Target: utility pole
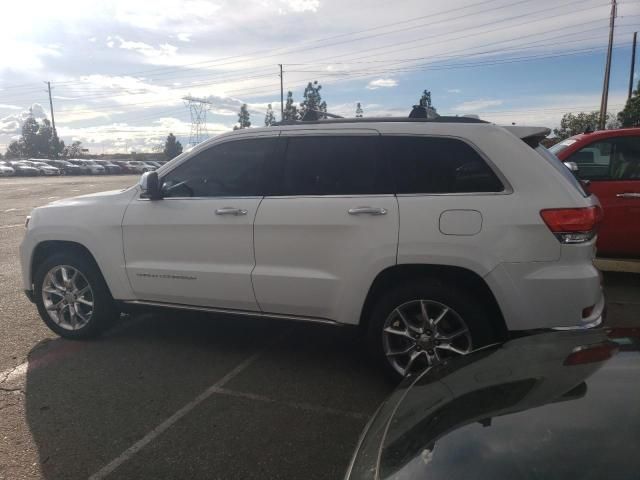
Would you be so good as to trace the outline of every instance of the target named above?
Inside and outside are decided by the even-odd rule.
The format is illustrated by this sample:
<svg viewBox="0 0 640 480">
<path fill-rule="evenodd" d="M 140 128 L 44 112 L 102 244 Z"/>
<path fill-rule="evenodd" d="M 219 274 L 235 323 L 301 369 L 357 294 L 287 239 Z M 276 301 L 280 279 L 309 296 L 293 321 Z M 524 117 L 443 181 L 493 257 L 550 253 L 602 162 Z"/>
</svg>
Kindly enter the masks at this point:
<svg viewBox="0 0 640 480">
<path fill-rule="evenodd" d="M 603 90 L 600 109 L 599 122 L 599 129 L 604 129 L 606 124 L 607 110 L 608 97 L 610 74 L 611 61 L 613 40 L 615 24 L 615 20 L 617 9 L 617 5 L 616 0 L 612 0 L 611 3 L 610 24 L 609 39 L 607 52 L 605 72 L 603 86 Z"/>
<path fill-rule="evenodd" d="M 54 112 L 52 100 L 51 90 L 51 86 L 49 81 L 46 82 L 48 88 L 48 92 L 50 105 L 50 109 L 52 125 L 53 131 L 55 136 L 56 135 L 57 136 L 56 128 L 55 125 Z"/>
<path fill-rule="evenodd" d="M 630 99 L 632 95 L 634 75 L 635 65 L 636 50 L 637 36 L 637 32 L 634 32 L 633 37 L 632 49 L 631 62 L 629 82 L 628 93 L 628 99 Z"/>
<path fill-rule="evenodd" d="M 284 109 L 283 82 L 283 65 L 279 63 L 280 73 L 280 83 L 281 103 L 281 121 L 284 121 Z"/>
</svg>

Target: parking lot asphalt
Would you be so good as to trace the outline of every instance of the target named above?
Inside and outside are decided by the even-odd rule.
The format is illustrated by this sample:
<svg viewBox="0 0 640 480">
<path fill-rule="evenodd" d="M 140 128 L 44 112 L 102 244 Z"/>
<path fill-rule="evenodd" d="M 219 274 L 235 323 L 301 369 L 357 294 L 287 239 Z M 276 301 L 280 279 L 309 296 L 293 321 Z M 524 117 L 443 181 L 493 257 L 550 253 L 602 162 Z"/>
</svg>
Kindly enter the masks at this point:
<svg viewBox="0 0 640 480">
<path fill-rule="evenodd" d="M 363 342 L 354 329 L 251 319 L 240 320 L 189 313 L 140 314 L 122 318 L 105 337 L 94 341 L 76 342 L 59 339 L 46 328 L 22 292 L 17 248 L 22 237 L 24 218 L 32 208 L 60 198 L 128 186 L 138 181 L 134 176 L 99 177 L 20 178 L 0 179 L 0 479 L 44 478 L 49 479 L 74 478 L 197 478 L 324 479 L 341 478 L 364 424 L 392 388 L 368 359 Z M 605 289 L 609 300 L 610 324 L 618 326 L 640 326 L 640 275 L 608 272 L 605 276 Z"/>
</svg>

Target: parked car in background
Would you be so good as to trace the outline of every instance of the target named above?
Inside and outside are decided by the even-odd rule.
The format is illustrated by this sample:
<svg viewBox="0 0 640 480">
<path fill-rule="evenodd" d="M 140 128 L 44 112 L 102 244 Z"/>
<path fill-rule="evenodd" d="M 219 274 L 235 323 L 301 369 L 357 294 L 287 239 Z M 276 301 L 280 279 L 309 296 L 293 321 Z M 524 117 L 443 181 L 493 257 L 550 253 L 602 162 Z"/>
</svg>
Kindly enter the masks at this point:
<svg viewBox="0 0 640 480">
<path fill-rule="evenodd" d="M 95 163 L 103 167 L 104 168 L 106 173 L 109 174 L 119 174 L 123 173 L 123 168 L 109 161 L 105 160 L 94 160 Z"/>
<path fill-rule="evenodd" d="M 153 171 L 157 169 L 157 167 L 148 163 L 140 161 L 129 161 L 128 164 L 134 169 L 136 173 L 144 173 L 149 171 Z"/>
<path fill-rule="evenodd" d="M 10 161 L 9 164 L 14 170 L 16 175 L 27 176 L 36 176 L 40 175 L 40 171 L 36 168 L 28 164 L 23 161 Z"/>
<path fill-rule="evenodd" d="M 84 173 L 84 171 L 82 167 L 78 165 L 75 165 L 65 160 L 48 160 L 47 162 L 48 164 L 57 168 L 60 170 L 61 174 L 68 175 L 80 175 Z"/>
<path fill-rule="evenodd" d="M 105 174 L 105 168 L 102 166 L 96 163 L 91 160 L 77 159 L 69 159 L 69 162 L 81 166 L 86 174 L 96 175 Z"/>
<path fill-rule="evenodd" d="M 12 167 L 7 163 L 3 161 L 0 161 L 0 176 L 2 177 L 11 176 L 15 175 L 15 171 L 13 167 Z"/>
<path fill-rule="evenodd" d="M 153 166 L 157 168 L 160 168 L 162 165 L 163 164 L 157 161 L 146 161 L 143 163 L 146 163 Z"/>
<path fill-rule="evenodd" d="M 605 304 L 599 272 L 593 264 L 595 238 L 601 210 L 597 198 L 587 194 L 573 175 L 538 142 L 550 133 L 546 127 L 498 126 L 473 118 L 439 117 L 437 121 L 410 121 L 404 118 L 340 119 L 234 131 L 209 139 L 158 170 L 144 173 L 138 187 L 64 200 L 34 209 L 21 248 L 23 284 L 45 323 L 57 334 L 71 338 L 95 336 L 111 325 L 115 311 L 128 305 L 209 310 L 221 313 L 361 326 L 373 355 L 388 373 L 397 377 L 415 373 L 454 355 L 461 355 L 517 332 L 539 329 L 586 330 L 602 324 Z M 74 297 L 61 287 L 63 278 L 76 278 Z"/>
<path fill-rule="evenodd" d="M 138 168 L 131 165 L 130 165 L 128 161 L 118 160 L 114 161 L 113 162 L 113 163 L 121 167 L 122 171 L 122 173 L 127 174 L 136 174 L 140 173 Z"/>
<path fill-rule="evenodd" d="M 75 165 L 79 167 L 83 175 L 87 175 L 91 174 L 91 170 L 88 166 L 84 164 L 83 160 L 79 159 L 68 159 L 67 161 L 73 165 Z"/>
<path fill-rule="evenodd" d="M 598 235 L 597 249 L 600 256 L 640 258 L 640 127 L 627 129 L 607 130 L 583 133 L 562 141 L 549 149 L 563 161 L 569 163 L 577 177 L 587 183 L 586 188 L 598 197 L 603 208 L 604 216 Z"/>
<path fill-rule="evenodd" d="M 33 167 L 39 169 L 40 175 L 53 176 L 57 176 L 61 174 L 60 170 L 55 167 L 50 165 L 44 161 L 31 159 L 23 162 Z"/>
<path fill-rule="evenodd" d="M 543 333 L 510 340 L 504 344 L 450 360 L 427 371 L 420 376 L 406 379 L 373 416 L 360 439 L 345 480 L 456 480 L 611 479 L 630 480 L 640 478 L 640 459 L 637 439 L 640 428 L 637 401 L 640 396 L 640 340 L 636 337 L 624 337 L 612 342 L 601 331 Z"/>
</svg>

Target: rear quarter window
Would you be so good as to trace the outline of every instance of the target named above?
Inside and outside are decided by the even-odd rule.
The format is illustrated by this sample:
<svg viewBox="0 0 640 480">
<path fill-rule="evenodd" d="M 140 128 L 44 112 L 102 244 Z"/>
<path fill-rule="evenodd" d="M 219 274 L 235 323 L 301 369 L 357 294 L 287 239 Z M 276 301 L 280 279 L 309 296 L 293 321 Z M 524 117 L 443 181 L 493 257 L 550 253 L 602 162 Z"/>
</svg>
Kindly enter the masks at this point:
<svg viewBox="0 0 640 480">
<path fill-rule="evenodd" d="M 493 171 L 475 149 L 463 141 L 455 138 L 408 136 L 385 136 L 383 140 L 383 148 L 389 164 L 394 173 L 397 194 L 438 194 L 500 192 L 504 191 L 504 186 Z"/>
</svg>

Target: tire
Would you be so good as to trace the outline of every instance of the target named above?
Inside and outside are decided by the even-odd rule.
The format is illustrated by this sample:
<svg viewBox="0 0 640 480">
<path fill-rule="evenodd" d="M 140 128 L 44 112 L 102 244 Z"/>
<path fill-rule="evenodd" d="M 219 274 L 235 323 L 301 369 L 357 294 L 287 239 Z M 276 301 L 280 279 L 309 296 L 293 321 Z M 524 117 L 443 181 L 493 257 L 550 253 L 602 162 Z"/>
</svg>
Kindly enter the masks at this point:
<svg viewBox="0 0 640 480">
<path fill-rule="evenodd" d="M 34 296 L 38 311 L 45 324 L 59 336 L 70 339 L 83 339 L 97 337 L 109 328 L 117 318 L 117 311 L 112 297 L 101 273 L 93 261 L 81 252 L 69 251 L 55 254 L 46 259 L 37 269 L 34 275 Z M 61 270 L 63 267 L 68 273 L 67 277 L 71 277 L 74 270 L 78 272 L 69 288 L 83 294 L 74 300 L 68 299 L 61 303 L 62 295 L 51 292 L 54 290 L 62 293 L 62 289 L 53 285 L 51 273 L 56 284 L 64 289 L 64 283 Z M 69 303 L 73 301 L 73 310 L 69 307 L 61 306 L 62 310 L 53 310 L 53 304 Z M 91 309 L 87 302 L 92 304 Z M 75 319 L 70 315 L 74 313 Z M 52 310 L 47 310 L 48 305 Z"/>
<path fill-rule="evenodd" d="M 375 303 L 367 327 L 367 342 L 370 352 L 392 381 L 397 381 L 408 375 L 418 373 L 430 366 L 452 356 L 464 354 L 499 340 L 498 336 L 487 312 L 486 305 L 471 292 L 435 279 L 425 279 L 397 286 L 383 294 Z M 445 314 L 436 325 L 423 322 L 424 314 L 423 305 L 432 321 Z M 447 338 L 455 333 L 455 337 Z"/>
</svg>

